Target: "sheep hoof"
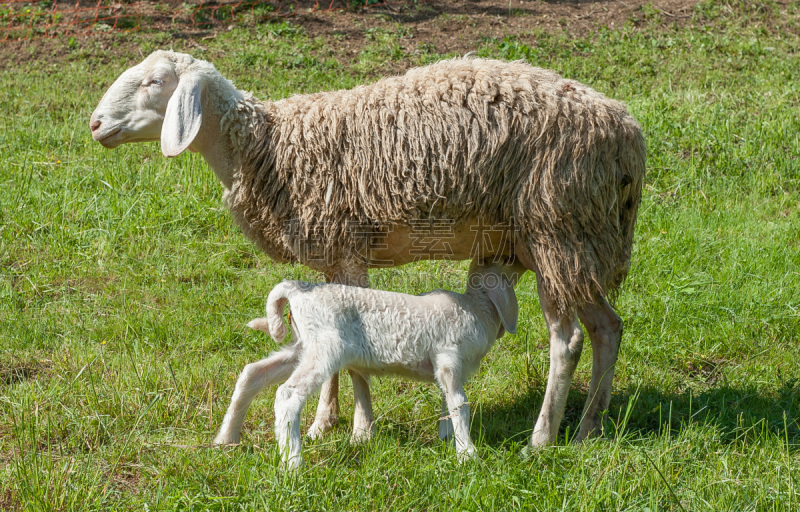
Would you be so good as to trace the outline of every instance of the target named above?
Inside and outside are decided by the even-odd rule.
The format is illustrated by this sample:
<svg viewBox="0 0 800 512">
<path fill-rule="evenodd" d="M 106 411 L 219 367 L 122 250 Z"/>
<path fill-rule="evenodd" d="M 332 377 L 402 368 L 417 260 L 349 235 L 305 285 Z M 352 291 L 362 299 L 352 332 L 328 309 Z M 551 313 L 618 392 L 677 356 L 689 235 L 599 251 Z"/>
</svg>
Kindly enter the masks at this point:
<svg viewBox="0 0 800 512">
<path fill-rule="evenodd" d="M 353 430 L 350 439 L 350 444 L 354 445 L 366 442 L 371 439 L 373 434 L 372 429 L 368 428 L 366 429 L 362 428 L 358 428 Z"/>
</svg>

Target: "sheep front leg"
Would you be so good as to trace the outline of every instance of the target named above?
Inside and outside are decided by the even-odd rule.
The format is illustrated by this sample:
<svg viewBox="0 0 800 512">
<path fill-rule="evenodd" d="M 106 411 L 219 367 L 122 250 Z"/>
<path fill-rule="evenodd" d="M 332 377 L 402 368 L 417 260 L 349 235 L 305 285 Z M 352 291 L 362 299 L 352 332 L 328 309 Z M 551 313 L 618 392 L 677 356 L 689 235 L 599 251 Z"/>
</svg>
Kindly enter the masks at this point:
<svg viewBox="0 0 800 512">
<path fill-rule="evenodd" d="M 537 275 L 537 287 L 541 305 L 550 335 L 550 367 L 547 385 L 543 402 L 530 442 L 530 447 L 539 447 L 554 444 L 557 438 L 559 426 L 565 412 L 567 396 L 574 372 L 580 359 L 583 343 L 583 333 L 574 312 L 570 315 L 559 315 L 554 302 L 544 292 L 543 284 Z"/>
<path fill-rule="evenodd" d="M 461 378 L 458 364 L 452 364 L 448 362 L 437 366 L 436 375 L 445 397 L 452 426 L 458 459 L 462 462 L 475 457 L 475 448 L 471 440 L 469 431 L 470 419 L 470 409 Z"/>
<path fill-rule="evenodd" d="M 589 391 L 583 413 L 582 420 L 576 441 L 580 441 L 589 437 L 601 435 L 602 431 L 602 416 L 608 408 L 611 399 L 612 383 L 622 335 L 623 325 L 621 319 L 605 299 L 601 299 L 599 302 L 587 305 L 578 310 L 578 316 L 586 328 L 590 339 L 593 351 L 592 373 Z"/>
</svg>

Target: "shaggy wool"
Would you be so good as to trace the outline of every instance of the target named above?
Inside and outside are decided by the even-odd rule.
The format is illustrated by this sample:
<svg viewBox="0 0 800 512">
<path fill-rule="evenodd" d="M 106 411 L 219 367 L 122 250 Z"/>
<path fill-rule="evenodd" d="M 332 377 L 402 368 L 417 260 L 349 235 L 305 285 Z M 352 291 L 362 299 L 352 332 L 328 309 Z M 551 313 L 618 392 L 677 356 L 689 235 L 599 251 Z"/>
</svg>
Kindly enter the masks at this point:
<svg viewBox="0 0 800 512">
<path fill-rule="evenodd" d="M 517 239 L 534 259 L 547 293 L 564 312 L 601 297 L 613 297 L 629 271 L 635 223 L 645 169 L 646 147 L 640 126 L 621 104 L 583 85 L 526 63 L 466 58 L 443 61 L 354 89 L 297 96 L 275 102 L 241 101 L 223 117 L 221 128 L 243 159 L 227 199 L 236 219 L 270 256 L 283 261 L 307 259 L 302 254 L 317 253 L 338 262 L 355 260 L 371 242 L 364 231 L 376 233 L 419 219 L 450 219 L 457 222 L 478 218 L 488 224 L 514 223 Z"/>
</svg>

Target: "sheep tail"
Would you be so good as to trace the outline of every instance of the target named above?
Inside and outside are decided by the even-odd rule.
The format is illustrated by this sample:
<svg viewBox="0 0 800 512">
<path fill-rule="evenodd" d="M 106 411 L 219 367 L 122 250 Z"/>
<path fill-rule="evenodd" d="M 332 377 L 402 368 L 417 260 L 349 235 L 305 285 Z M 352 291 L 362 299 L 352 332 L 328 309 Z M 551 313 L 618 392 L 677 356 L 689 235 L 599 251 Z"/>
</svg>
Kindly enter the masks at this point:
<svg viewBox="0 0 800 512">
<path fill-rule="evenodd" d="M 630 118 L 626 118 L 623 133 L 625 143 L 621 145 L 621 154 L 618 162 L 620 174 L 618 197 L 616 207 L 618 231 L 618 238 L 620 246 L 617 258 L 618 264 L 609 278 L 608 286 L 609 298 L 613 300 L 616 296 L 619 288 L 627 276 L 630 266 L 635 225 L 638 211 L 641 202 L 646 160 L 646 145 L 642 132 L 637 123 Z"/>
<path fill-rule="evenodd" d="M 280 342 L 285 338 L 288 333 L 287 327 L 283 320 L 283 313 L 286 305 L 289 301 L 289 294 L 296 288 L 294 283 L 285 281 L 275 286 L 268 296 L 266 307 L 266 322 L 269 333 L 276 342 Z"/>
</svg>

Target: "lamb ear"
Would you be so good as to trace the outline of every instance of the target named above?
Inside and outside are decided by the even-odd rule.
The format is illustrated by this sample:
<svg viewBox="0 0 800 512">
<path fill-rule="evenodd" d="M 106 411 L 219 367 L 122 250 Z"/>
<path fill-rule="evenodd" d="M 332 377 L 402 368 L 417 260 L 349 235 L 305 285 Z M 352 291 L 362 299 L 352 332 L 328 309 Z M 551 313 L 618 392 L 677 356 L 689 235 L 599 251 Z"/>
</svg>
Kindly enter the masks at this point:
<svg viewBox="0 0 800 512">
<path fill-rule="evenodd" d="M 185 151 L 194 140 L 200 129 L 202 122 L 202 81 L 196 76 L 188 72 L 180 77 L 178 85 L 168 103 L 161 131 L 161 146 L 163 154 L 168 157 L 174 157 Z"/>
<path fill-rule="evenodd" d="M 486 292 L 489 298 L 495 307 L 501 320 L 502 327 L 498 334 L 498 338 L 504 334 L 502 328 L 512 334 L 516 333 L 518 314 L 518 303 L 513 286 L 504 279 L 500 277 L 499 282 L 496 286 L 490 286 L 486 288 Z"/>
</svg>

